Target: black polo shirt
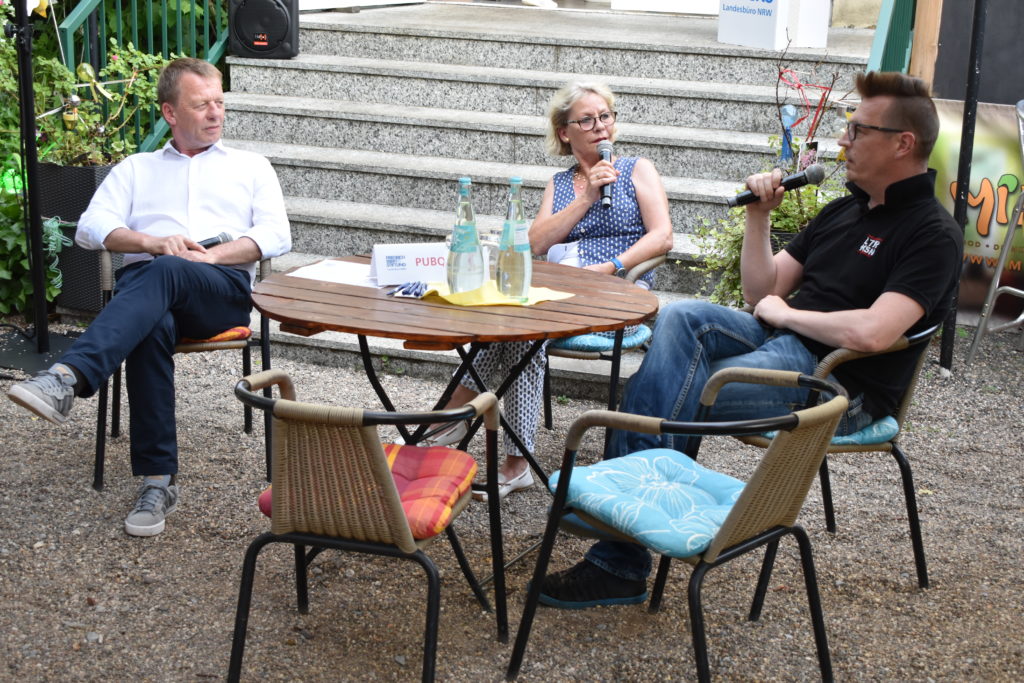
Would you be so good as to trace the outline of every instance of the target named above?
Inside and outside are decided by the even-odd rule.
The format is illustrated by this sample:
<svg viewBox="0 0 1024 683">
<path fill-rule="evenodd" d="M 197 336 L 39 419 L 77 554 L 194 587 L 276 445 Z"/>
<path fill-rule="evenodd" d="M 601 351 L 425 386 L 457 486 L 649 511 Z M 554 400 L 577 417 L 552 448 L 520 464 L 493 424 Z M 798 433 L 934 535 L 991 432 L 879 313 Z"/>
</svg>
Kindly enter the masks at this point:
<svg viewBox="0 0 1024 683">
<path fill-rule="evenodd" d="M 868 194 L 852 183 L 846 185 L 852 194 L 829 203 L 785 249 L 803 266 L 803 281 L 789 304 L 796 309 L 828 312 L 869 308 L 882 293 L 894 291 L 914 299 L 926 312 L 908 331 L 908 335 L 945 320 L 962 264 L 962 232 L 951 215 L 942 207 L 934 195 L 934 170 L 894 183 L 887 188 L 884 204 L 868 209 Z M 842 365 L 834 374 L 852 396 L 864 393 L 864 408 L 876 418 L 894 414 L 912 376 L 920 348 L 865 358 Z M 808 349 L 821 359 L 835 348 L 798 334 Z"/>
</svg>

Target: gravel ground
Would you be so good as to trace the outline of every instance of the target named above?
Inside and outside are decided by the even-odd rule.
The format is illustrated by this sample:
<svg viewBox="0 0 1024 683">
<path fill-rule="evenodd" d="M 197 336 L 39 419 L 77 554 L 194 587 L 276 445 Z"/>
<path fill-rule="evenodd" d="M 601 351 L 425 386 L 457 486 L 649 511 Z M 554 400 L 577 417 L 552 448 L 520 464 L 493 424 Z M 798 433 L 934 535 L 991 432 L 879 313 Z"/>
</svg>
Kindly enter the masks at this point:
<svg viewBox="0 0 1024 683">
<path fill-rule="evenodd" d="M 0 466 L 0 678 L 7 680 L 194 680 L 223 678 L 227 669 L 240 563 L 248 541 L 269 527 L 254 503 L 263 486 L 262 434 L 241 435 L 241 410 L 230 391 L 239 370 L 231 354 L 182 356 L 178 364 L 181 502 L 162 535 L 147 540 L 125 536 L 121 526 L 135 487 L 127 466 L 127 438 L 111 441 L 106 489 L 90 489 L 95 399 L 80 401 L 62 429 L 32 418 L 8 400 L 0 401 L 6 434 Z M 837 460 L 832 467 L 840 532 L 825 533 L 817 490 L 813 490 L 802 517 L 814 547 L 837 680 L 1014 681 L 1024 678 L 1021 466 L 1024 395 L 1024 358 L 1015 335 L 1001 334 L 987 341 L 974 367 L 961 371 L 967 339 L 959 338 L 954 377 L 942 378 L 935 365 L 926 370 L 903 440 L 915 468 L 933 587 L 917 590 L 896 466 L 881 455 Z M 290 551 L 282 547 L 265 550 L 259 569 L 244 670 L 246 680 L 417 680 L 425 589 L 417 565 L 332 552 L 321 555 L 311 572 L 311 614 L 299 615 L 295 610 Z M 685 596 L 686 566 L 674 565 L 663 611 L 652 616 L 641 606 L 538 612 L 521 680 L 672 680 L 694 676 Z M 818 673 L 795 548 L 784 543 L 762 621 L 747 623 L 745 614 L 756 577 L 757 558 L 739 560 L 711 573 L 704 586 L 712 675 L 725 680 L 815 680 Z M 495 643 L 492 617 L 478 609 L 445 542 L 429 548 L 444 575 L 437 678 L 449 681 L 501 680 L 512 646 Z M 278 365 L 294 377 L 302 400 L 376 406 L 361 370 L 326 368 L 282 361 Z M 514 554 L 541 534 L 547 497 L 538 487 L 504 501 L 506 548 Z M 701 460 L 741 477 L 753 468 L 755 452 L 726 439 L 708 439 Z M 460 519 L 463 540 L 475 568 L 487 572 L 486 508 L 476 503 Z M 572 401 L 556 407 L 556 431 L 539 435 L 539 456 L 548 469 L 558 463 L 565 426 L 591 403 Z M 410 377 L 388 376 L 387 385 L 400 408 L 420 408 L 440 387 Z M 511 627 L 516 627 L 533 555 L 509 572 Z M 565 537 L 555 548 L 554 569 L 572 564 L 586 544 Z"/>
</svg>

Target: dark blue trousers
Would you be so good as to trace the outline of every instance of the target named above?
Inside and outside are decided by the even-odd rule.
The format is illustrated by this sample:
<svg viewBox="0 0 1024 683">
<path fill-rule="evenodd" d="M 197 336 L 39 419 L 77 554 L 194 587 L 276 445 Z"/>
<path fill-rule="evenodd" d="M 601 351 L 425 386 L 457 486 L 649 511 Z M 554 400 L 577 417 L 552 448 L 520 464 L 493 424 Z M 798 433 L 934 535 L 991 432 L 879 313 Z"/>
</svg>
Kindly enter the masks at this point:
<svg viewBox="0 0 1024 683">
<path fill-rule="evenodd" d="M 78 394 L 91 397 L 122 363 L 126 363 L 126 382 L 130 411 L 130 453 L 133 475 L 177 474 L 178 468 L 175 413 L 174 347 L 181 338 L 207 338 L 232 327 L 249 325 L 251 306 L 251 290 L 248 273 L 237 269 L 193 262 L 173 256 L 160 256 L 150 261 L 132 264 L 119 271 L 114 297 L 60 361 L 74 367 L 83 375 L 86 385 Z"/>
</svg>

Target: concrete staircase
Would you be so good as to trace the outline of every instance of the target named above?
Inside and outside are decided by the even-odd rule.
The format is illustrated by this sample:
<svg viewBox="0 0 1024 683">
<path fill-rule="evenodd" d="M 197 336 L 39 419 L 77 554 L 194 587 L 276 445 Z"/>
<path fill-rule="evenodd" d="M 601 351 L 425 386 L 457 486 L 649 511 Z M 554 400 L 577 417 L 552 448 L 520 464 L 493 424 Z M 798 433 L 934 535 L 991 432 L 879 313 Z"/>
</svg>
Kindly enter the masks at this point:
<svg viewBox="0 0 1024 683">
<path fill-rule="evenodd" d="M 301 56 L 288 61 L 231 59 L 225 138 L 231 145 L 264 153 L 273 162 L 286 193 L 295 252 L 274 265 L 281 269 L 327 256 L 368 252 L 374 243 L 441 240 L 450 230 L 457 176 L 470 175 L 474 183 L 474 200 L 482 230 L 500 227 L 508 176 L 522 176 L 528 213 L 536 212 L 544 186 L 571 159 L 546 156 L 543 144 L 546 102 L 555 90 L 574 78 L 606 82 L 618 96 L 619 130 L 616 153 L 650 158 L 663 176 L 676 238 L 669 262 L 659 270 L 657 285 L 663 300 L 696 294 L 702 284 L 689 269 L 699 258 L 688 235 L 699 217 L 718 218 L 743 177 L 764 165 L 770 154 L 768 137 L 777 131 L 777 101 L 796 101 L 794 94 L 775 88 L 780 54 L 716 43 L 717 20 L 675 15 L 505 7 L 444 2 L 349 13 L 304 14 L 301 18 Z M 854 73 L 865 68 L 872 32 L 843 28 L 829 32 L 829 50 L 792 50 L 783 65 L 825 81 L 839 73 L 838 93 L 848 90 Z M 345 334 L 304 339 L 274 331 L 276 354 L 329 363 L 351 363 L 356 341 Z M 373 340 L 389 370 L 446 376 L 456 355 L 405 351 L 400 345 Z M 557 394 L 600 396 L 608 369 L 570 362 L 553 365 Z M 825 155 L 834 154 L 838 117 L 827 116 L 819 129 Z M 630 375 L 636 363 L 627 363 L 623 375 Z"/>
</svg>

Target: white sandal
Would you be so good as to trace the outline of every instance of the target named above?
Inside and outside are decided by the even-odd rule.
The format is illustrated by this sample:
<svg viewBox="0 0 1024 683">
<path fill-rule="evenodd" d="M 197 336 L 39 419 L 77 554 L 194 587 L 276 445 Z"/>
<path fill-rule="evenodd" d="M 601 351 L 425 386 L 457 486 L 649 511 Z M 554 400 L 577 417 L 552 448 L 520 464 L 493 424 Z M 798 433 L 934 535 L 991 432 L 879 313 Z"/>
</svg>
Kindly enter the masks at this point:
<svg viewBox="0 0 1024 683">
<path fill-rule="evenodd" d="M 461 421 L 429 437 L 421 440 L 416 445 L 422 447 L 449 446 L 458 445 L 467 434 L 468 430 L 466 421 Z M 400 438 L 397 443 L 406 444 L 405 440 Z"/>
<path fill-rule="evenodd" d="M 528 465 L 523 472 L 509 480 L 505 480 L 499 475 L 498 489 L 499 501 L 503 500 L 506 496 L 512 492 L 528 488 L 534 485 L 531 469 Z M 488 498 L 486 490 L 474 490 L 473 494 L 473 498 L 478 501 L 487 502 Z"/>
</svg>

